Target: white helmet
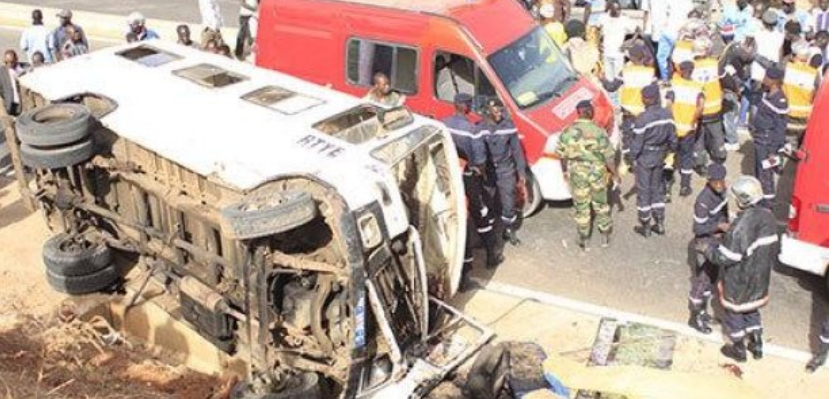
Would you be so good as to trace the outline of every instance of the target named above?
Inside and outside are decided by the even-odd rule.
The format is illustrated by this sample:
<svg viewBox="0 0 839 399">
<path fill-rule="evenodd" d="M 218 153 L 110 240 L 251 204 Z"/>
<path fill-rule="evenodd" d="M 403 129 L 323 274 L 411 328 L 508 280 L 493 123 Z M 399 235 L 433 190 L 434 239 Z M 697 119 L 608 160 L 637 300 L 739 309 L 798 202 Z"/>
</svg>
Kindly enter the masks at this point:
<svg viewBox="0 0 839 399">
<path fill-rule="evenodd" d="M 146 20 L 143 14 L 140 13 L 135 11 L 130 14 L 127 19 L 128 25 L 133 26 L 137 25 L 144 26 Z"/>
<path fill-rule="evenodd" d="M 745 209 L 756 205 L 764 199 L 763 189 L 759 180 L 752 176 L 742 176 L 735 181 L 731 188 L 731 191 L 739 207 Z"/>
</svg>

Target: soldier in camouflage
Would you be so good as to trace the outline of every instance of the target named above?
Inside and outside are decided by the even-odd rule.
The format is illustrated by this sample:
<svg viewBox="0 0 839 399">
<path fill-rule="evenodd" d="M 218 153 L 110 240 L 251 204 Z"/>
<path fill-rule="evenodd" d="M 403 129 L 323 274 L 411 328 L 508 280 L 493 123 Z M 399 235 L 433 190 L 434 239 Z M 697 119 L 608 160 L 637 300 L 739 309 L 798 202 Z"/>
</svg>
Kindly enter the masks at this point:
<svg viewBox="0 0 839 399">
<path fill-rule="evenodd" d="M 592 229 L 592 208 L 596 217 L 596 224 L 601 234 L 603 247 L 609 247 L 613 229 L 613 221 L 608 196 L 610 177 L 616 179 L 615 183 L 619 184 L 619 176 L 615 168 L 615 152 L 607 136 L 607 132 L 594 123 L 594 108 L 590 101 L 583 101 L 577 105 L 578 121 L 561 133 L 557 149 L 557 153 L 567 174 L 566 181 L 570 182 L 575 210 L 575 220 L 578 232 L 578 244 L 583 251 L 587 251 Z"/>
</svg>

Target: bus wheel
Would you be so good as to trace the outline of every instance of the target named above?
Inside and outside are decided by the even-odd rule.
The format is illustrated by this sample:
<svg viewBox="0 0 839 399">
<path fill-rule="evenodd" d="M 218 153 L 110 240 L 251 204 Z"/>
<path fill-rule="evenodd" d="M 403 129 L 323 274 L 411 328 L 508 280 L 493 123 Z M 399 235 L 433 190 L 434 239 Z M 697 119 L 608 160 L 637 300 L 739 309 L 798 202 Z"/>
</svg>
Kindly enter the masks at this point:
<svg viewBox="0 0 839 399">
<path fill-rule="evenodd" d="M 522 213 L 525 218 L 529 218 L 539 212 L 544 204 L 542 193 L 538 182 L 532 172 L 528 169 L 526 176 L 526 189 L 528 193 L 528 201 L 522 206 Z"/>
</svg>

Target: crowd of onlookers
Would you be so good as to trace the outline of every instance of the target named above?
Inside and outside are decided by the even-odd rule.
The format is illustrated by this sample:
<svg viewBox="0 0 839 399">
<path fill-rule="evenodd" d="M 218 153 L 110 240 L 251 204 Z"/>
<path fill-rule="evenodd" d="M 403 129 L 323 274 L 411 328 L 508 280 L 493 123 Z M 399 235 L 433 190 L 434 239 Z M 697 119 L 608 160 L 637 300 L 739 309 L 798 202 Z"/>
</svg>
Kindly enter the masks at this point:
<svg viewBox="0 0 839 399">
<path fill-rule="evenodd" d="M 83 28 L 73 21 L 73 10 L 65 9 L 57 13 L 58 27 L 48 28 L 45 24 L 43 12 L 39 8 L 31 12 L 31 25 L 22 32 L 18 51 L 13 49 L 6 50 L 3 55 L 3 64 L 0 68 L 0 99 L 7 114 L 16 115 L 20 110 L 20 100 L 16 79 L 36 68 L 86 54 L 90 51 L 90 44 Z M 250 54 L 254 41 L 256 30 L 258 0 L 241 0 L 239 11 L 239 28 L 234 49 L 226 43 L 221 33 L 224 23 L 218 0 L 198 0 L 198 9 L 201 19 L 201 27 L 200 36 L 197 41 L 193 40 L 190 26 L 185 24 L 176 27 L 177 43 L 224 56 L 243 60 Z M 157 39 L 161 38 L 158 32 L 147 26 L 146 16 L 138 12 L 132 12 L 126 19 L 127 28 L 124 38 L 127 43 Z"/>
</svg>

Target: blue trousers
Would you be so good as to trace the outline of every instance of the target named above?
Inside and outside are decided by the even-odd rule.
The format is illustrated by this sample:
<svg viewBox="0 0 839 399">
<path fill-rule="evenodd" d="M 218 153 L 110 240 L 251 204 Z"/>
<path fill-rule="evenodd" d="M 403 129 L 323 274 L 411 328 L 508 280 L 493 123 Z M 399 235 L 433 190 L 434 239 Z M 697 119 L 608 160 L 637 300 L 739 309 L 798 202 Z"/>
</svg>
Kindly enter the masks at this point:
<svg viewBox="0 0 839 399">
<path fill-rule="evenodd" d="M 739 99 L 736 93 L 726 91 L 724 95 L 724 110 L 723 119 L 725 135 L 725 142 L 728 144 L 739 144 L 740 141 L 738 132 L 740 115 L 740 106 Z"/>
<path fill-rule="evenodd" d="M 659 41 L 657 55 L 657 60 L 662 81 L 670 81 L 671 75 L 671 58 L 675 45 L 675 39 L 663 34 Z"/>
</svg>

